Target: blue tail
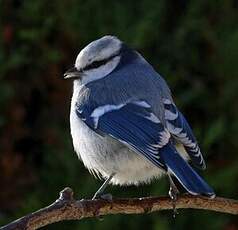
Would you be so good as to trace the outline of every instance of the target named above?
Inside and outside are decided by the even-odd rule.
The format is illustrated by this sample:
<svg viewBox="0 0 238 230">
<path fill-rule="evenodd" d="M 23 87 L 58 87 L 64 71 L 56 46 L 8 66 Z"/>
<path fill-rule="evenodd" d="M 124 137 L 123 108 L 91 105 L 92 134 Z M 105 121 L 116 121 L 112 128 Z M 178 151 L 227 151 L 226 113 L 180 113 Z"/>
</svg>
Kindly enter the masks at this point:
<svg viewBox="0 0 238 230">
<path fill-rule="evenodd" d="M 215 195 L 214 191 L 192 168 L 178 153 L 175 148 L 175 147 L 168 143 L 167 145 L 163 147 L 160 151 L 160 155 L 168 169 L 178 180 L 185 189 L 190 193 L 194 195 L 203 195 L 211 197 L 214 197 Z"/>
</svg>

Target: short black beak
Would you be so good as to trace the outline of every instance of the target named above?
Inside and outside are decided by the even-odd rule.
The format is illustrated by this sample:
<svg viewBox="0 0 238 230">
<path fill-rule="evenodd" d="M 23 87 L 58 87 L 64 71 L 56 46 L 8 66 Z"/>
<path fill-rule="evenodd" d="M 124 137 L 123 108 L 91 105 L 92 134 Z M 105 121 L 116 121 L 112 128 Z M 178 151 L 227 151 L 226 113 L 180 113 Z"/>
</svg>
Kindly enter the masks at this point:
<svg viewBox="0 0 238 230">
<path fill-rule="evenodd" d="M 70 69 L 64 73 L 64 79 L 76 78 L 80 78 L 82 74 L 82 72 L 76 69 L 78 68 L 74 67 Z"/>
</svg>

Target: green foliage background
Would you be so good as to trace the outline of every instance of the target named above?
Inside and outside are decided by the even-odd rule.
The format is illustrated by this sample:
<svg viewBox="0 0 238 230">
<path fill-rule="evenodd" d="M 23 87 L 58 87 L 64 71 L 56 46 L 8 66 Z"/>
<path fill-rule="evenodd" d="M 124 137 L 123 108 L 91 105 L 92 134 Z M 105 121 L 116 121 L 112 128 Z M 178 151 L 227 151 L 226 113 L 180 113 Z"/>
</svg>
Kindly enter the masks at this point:
<svg viewBox="0 0 238 230">
<path fill-rule="evenodd" d="M 40 208 L 52 202 L 63 187 L 68 186 L 74 188 L 76 198 L 90 198 L 101 182 L 92 177 L 77 159 L 71 143 L 68 119 L 71 93 L 71 82 L 62 81 L 62 74 L 72 65 L 78 52 L 89 42 L 106 34 L 115 35 L 142 53 L 161 75 L 165 77 L 172 90 L 176 103 L 187 117 L 193 128 L 207 161 L 208 169 L 202 174 L 219 195 L 237 199 L 238 189 L 238 140 L 238 108 L 237 104 L 238 86 L 238 2 L 234 0 L 194 0 L 186 1 L 158 0 L 121 1 L 73 0 L 51 1 L 42 0 L 8 1 L 1 0 L 0 6 L 0 84 L 0 225 Z M 165 230 L 170 229 L 238 229 L 238 218 L 228 215 L 195 210 L 184 210 L 173 220 L 171 212 L 163 212 L 146 215 L 116 216 L 106 216 L 102 222 L 96 219 L 58 223 L 44 228 L 49 229 L 161 229 Z M 136 187 L 109 187 L 108 189 L 113 195 L 121 197 L 158 195 L 167 194 L 168 186 L 165 178 L 150 185 Z"/>
</svg>

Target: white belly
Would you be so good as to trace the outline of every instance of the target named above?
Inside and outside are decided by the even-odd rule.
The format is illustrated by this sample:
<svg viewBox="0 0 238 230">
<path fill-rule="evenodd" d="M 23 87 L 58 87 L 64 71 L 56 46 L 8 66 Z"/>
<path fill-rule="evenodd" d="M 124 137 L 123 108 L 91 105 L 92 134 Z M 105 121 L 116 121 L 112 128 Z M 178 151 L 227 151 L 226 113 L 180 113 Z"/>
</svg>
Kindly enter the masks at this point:
<svg viewBox="0 0 238 230">
<path fill-rule="evenodd" d="M 150 162 L 138 153 L 135 152 L 119 142 L 110 137 L 103 137 L 99 135 L 93 131 L 82 121 L 78 118 L 76 114 L 74 109 L 71 109 L 70 124 L 71 122 L 71 133 L 73 141 L 74 148 L 77 154 L 84 164 L 92 174 L 96 175 L 100 177 L 107 178 L 113 173 L 115 173 L 115 175 L 111 181 L 114 184 L 126 185 L 133 184 L 146 183 L 150 182 L 152 178 L 160 177 L 164 172 L 159 168 L 155 166 Z"/>
<path fill-rule="evenodd" d="M 74 91 L 71 103 L 70 124 L 74 148 L 77 154 L 91 173 L 100 177 L 107 178 L 112 174 L 115 173 L 115 175 L 111 181 L 114 184 L 127 185 L 131 184 L 148 183 L 153 179 L 161 176 L 165 172 L 153 164 L 148 160 L 146 158 L 130 149 L 125 145 L 108 136 L 102 137 L 89 128 L 86 124 L 77 117 L 75 110 L 75 105 L 80 93 L 80 86 L 77 86 L 77 80 L 74 83 Z M 188 158 L 185 152 L 181 154 L 185 159 Z"/>
</svg>

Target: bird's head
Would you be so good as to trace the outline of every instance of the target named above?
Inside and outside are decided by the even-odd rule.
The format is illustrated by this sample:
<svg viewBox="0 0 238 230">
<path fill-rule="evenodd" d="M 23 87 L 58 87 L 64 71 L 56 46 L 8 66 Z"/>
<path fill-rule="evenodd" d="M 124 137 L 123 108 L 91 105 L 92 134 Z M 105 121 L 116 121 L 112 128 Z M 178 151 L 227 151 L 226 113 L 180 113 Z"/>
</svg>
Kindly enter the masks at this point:
<svg viewBox="0 0 238 230">
<path fill-rule="evenodd" d="M 105 36 L 101 38 L 92 42 L 82 49 L 78 55 L 76 59 L 75 66 L 64 74 L 64 79 L 71 79 L 69 78 L 77 79 L 83 82 L 83 83 L 87 83 L 101 78 L 107 75 L 113 71 L 118 64 L 120 60 L 121 56 L 122 42 L 117 38 L 113 36 Z"/>
</svg>

